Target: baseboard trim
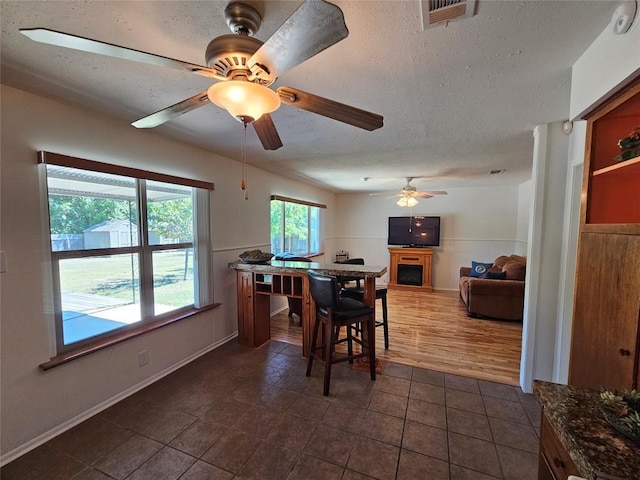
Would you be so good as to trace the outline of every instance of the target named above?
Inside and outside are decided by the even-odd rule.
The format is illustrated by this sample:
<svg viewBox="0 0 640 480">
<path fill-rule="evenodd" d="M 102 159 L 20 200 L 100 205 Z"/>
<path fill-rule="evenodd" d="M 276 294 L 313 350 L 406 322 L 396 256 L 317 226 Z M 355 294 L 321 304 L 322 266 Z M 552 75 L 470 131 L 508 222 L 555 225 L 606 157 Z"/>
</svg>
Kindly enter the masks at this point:
<svg viewBox="0 0 640 480">
<path fill-rule="evenodd" d="M 152 384 L 207 353 L 219 347 L 225 343 L 237 337 L 238 333 L 236 332 L 207 347 L 195 353 L 175 364 L 114 396 L 95 406 L 75 417 L 66 421 L 5 454 L 0 457 L 0 467 L 1 467 L 18 458 L 77 425 L 82 422 L 130 396 L 131 395 Z"/>
<path fill-rule="evenodd" d="M 289 310 L 288 306 L 284 306 L 280 308 L 279 308 L 274 311 L 270 312 L 270 317 L 271 317 L 280 313 L 286 310 L 287 311 Z"/>
</svg>

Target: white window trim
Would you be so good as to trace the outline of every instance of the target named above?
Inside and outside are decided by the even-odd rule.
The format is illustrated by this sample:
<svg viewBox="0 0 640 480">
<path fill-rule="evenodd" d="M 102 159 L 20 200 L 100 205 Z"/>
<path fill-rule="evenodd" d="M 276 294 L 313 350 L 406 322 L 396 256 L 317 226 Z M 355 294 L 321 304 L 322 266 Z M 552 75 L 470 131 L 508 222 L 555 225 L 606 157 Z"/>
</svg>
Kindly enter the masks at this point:
<svg viewBox="0 0 640 480">
<path fill-rule="evenodd" d="M 211 250 L 210 213 L 211 191 L 215 189 L 213 183 L 198 181 L 126 167 L 96 162 L 89 160 L 41 151 L 38 155 L 38 161 L 41 165 L 40 176 L 40 184 L 42 195 L 43 221 L 44 237 L 46 241 L 48 257 L 48 272 L 45 276 L 45 292 L 50 292 L 54 309 L 52 316 L 54 327 L 50 330 L 54 337 L 50 345 L 55 348 L 55 353 L 51 360 L 40 366 L 45 370 L 67 361 L 138 335 L 216 306 L 213 300 L 213 281 Z M 151 245 L 146 240 L 136 246 L 86 250 L 52 252 L 50 237 L 46 164 L 51 164 L 91 171 L 95 171 L 125 176 L 136 179 L 136 187 L 143 198 L 139 198 L 139 203 L 146 205 L 143 201 L 146 190 L 145 186 L 146 180 L 151 180 L 196 188 L 193 200 L 195 228 L 193 242 Z M 195 279 L 194 305 L 177 309 L 162 315 L 149 316 L 149 302 L 153 302 L 153 295 L 145 297 L 147 305 L 142 306 L 142 321 L 127 327 L 120 328 L 111 332 L 68 345 L 63 344 L 61 312 L 61 298 L 57 284 L 59 277 L 56 271 L 59 260 L 67 258 L 80 258 L 92 256 L 138 253 L 141 265 L 145 260 L 144 256 L 150 257 L 154 251 L 171 250 L 192 247 Z M 141 222 L 146 222 L 145 210 L 140 209 Z M 147 230 L 140 228 L 137 235 L 141 235 Z"/>
</svg>

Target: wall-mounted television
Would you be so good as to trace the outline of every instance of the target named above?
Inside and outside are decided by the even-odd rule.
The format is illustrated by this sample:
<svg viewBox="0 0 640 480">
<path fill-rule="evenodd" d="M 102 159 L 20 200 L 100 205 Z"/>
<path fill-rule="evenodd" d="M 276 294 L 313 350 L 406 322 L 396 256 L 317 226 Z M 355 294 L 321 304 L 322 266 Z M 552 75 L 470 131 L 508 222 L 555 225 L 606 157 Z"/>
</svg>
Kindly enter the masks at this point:
<svg viewBox="0 0 640 480">
<path fill-rule="evenodd" d="M 388 230 L 388 245 L 421 247 L 430 247 L 439 246 L 440 242 L 440 216 L 405 216 L 403 217 L 389 217 Z"/>
</svg>

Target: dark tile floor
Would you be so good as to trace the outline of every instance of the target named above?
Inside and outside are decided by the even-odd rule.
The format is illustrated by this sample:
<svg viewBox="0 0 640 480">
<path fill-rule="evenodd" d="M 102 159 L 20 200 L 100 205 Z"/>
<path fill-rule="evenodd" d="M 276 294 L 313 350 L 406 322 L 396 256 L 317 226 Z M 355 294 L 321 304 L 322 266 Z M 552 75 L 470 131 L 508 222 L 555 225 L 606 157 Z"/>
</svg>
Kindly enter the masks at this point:
<svg viewBox="0 0 640 480">
<path fill-rule="evenodd" d="M 314 365 L 313 375 L 307 379 L 300 347 L 274 342 L 256 350 L 240 347 L 233 340 L 0 469 L 1 479 L 78 480 L 128 479 L 135 480 L 268 479 L 381 479 L 486 480 L 493 479 L 536 479 L 540 409 L 533 397 L 514 387 L 390 363 L 374 383 L 368 373 L 351 369 L 347 363 L 334 366 L 330 397 L 322 397 L 322 366 Z"/>
</svg>

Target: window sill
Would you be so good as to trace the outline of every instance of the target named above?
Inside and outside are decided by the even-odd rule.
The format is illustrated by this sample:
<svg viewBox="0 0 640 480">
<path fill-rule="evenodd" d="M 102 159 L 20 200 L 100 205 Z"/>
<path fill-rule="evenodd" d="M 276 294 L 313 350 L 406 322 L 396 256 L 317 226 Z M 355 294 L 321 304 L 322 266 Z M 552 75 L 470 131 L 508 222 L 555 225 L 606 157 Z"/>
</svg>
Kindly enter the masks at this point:
<svg viewBox="0 0 640 480">
<path fill-rule="evenodd" d="M 142 325 L 141 326 L 97 341 L 65 352 L 50 359 L 50 360 L 39 365 L 40 368 L 45 371 L 50 369 L 109 347 L 123 342 L 185 319 L 206 311 L 211 310 L 221 305 L 220 303 L 214 303 L 205 307 L 184 312 Z"/>
</svg>

